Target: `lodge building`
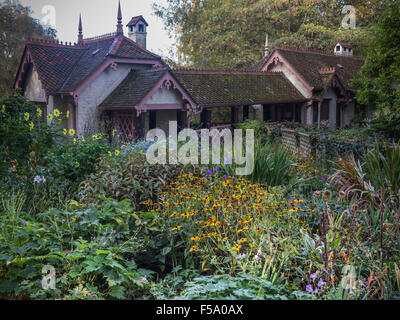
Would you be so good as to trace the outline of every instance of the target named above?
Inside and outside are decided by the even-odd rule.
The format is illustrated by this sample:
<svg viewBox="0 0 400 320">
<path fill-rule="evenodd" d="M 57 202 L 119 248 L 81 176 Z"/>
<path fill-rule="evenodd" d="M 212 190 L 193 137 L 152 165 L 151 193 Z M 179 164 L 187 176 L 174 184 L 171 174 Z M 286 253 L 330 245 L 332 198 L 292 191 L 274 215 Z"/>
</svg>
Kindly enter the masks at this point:
<svg viewBox="0 0 400 320">
<path fill-rule="evenodd" d="M 68 129 L 74 129 L 79 136 L 113 129 L 118 130 L 126 141 L 143 137 L 148 130 L 155 128 L 167 130 L 169 121 L 176 120 L 179 128 L 190 126 L 192 117 L 200 116 L 200 128 L 212 128 L 212 112 L 220 108 L 230 108 L 230 120 L 219 127 L 228 127 L 249 118 L 275 122 L 290 121 L 319 126 L 325 121 L 332 128 L 347 126 L 361 109 L 354 101 L 350 83 L 365 62 L 363 58 L 354 56 L 351 44 L 338 42 L 332 53 L 280 46 L 270 49 L 267 36 L 264 58 L 245 71 L 191 70 L 173 70 L 166 65 L 159 56 L 146 49 L 148 24 L 142 15 L 133 17 L 127 25 L 128 36 L 124 35 L 121 6 L 118 5 L 116 32 L 84 40 L 81 16 L 79 20 L 77 43 L 64 43 L 57 41 L 31 40 L 27 41 L 14 84 L 14 89 L 21 88 L 26 98 L 43 107 L 44 114 L 52 113 L 55 108 L 64 113 L 69 112 L 70 116 L 62 125 Z"/>
</svg>

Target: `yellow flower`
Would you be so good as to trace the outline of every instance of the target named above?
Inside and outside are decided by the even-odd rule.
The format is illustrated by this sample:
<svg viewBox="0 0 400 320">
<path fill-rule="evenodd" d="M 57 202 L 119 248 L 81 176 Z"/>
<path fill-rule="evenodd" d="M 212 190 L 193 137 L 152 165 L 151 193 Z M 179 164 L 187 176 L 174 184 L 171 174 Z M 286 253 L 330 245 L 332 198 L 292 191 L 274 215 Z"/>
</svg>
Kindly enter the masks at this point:
<svg viewBox="0 0 400 320">
<path fill-rule="evenodd" d="M 55 117 L 59 117 L 60 115 L 60 111 L 58 109 L 54 109 L 54 113 L 53 111 Z"/>
<path fill-rule="evenodd" d="M 42 110 L 39 108 L 37 108 L 36 112 L 37 110 L 37 116 L 40 117 L 42 116 Z"/>
<path fill-rule="evenodd" d="M 111 157 L 112 155 L 111 151 L 108 151 L 109 156 Z"/>
<path fill-rule="evenodd" d="M 181 229 L 182 227 L 183 226 L 178 226 L 174 228 L 173 227 L 172 231 L 176 231 Z"/>
<path fill-rule="evenodd" d="M 70 112 L 71 111 L 67 111 L 66 116 L 66 118 L 69 118 Z"/>
<path fill-rule="evenodd" d="M 232 250 L 237 251 L 239 251 L 240 250 L 242 246 L 238 244 L 236 245 L 233 247 L 232 246 Z"/>
<path fill-rule="evenodd" d="M 7 106 L 3 105 L 1 111 L 3 114 L 5 111 L 6 107 Z"/>
<path fill-rule="evenodd" d="M 30 122 L 29 126 L 31 131 L 32 129 L 33 131 L 34 126 L 33 122 Z"/>
<path fill-rule="evenodd" d="M 25 113 L 24 115 L 24 119 L 27 121 L 28 121 L 30 117 L 29 113 Z"/>
<path fill-rule="evenodd" d="M 199 246 L 193 246 L 190 250 L 190 252 L 196 251 L 199 250 Z"/>
<path fill-rule="evenodd" d="M 74 129 L 70 129 L 69 131 L 69 135 L 72 136 L 76 135 L 75 134 L 75 130 Z"/>
<path fill-rule="evenodd" d="M 114 154 L 115 152 L 115 156 L 119 156 L 120 152 L 119 150 L 115 150 Z"/>
<path fill-rule="evenodd" d="M 201 240 L 200 237 L 193 237 L 189 240 L 194 241 L 200 241 Z"/>
<path fill-rule="evenodd" d="M 81 165 L 77 162 L 76 162 L 74 167 L 77 168 L 81 167 L 79 166 Z"/>
<path fill-rule="evenodd" d="M 242 243 L 247 242 L 247 238 L 243 238 L 239 241 Z"/>
<path fill-rule="evenodd" d="M 48 120 L 52 120 L 53 119 L 53 115 L 52 114 L 48 114 L 47 117 Z"/>
<path fill-rule="evenodd" d="M 63 130 L 63 134 L 66 135 L 67 135 L 67 129 L 64 128 Z"/>
<path fill-rule="evenodd" d="M 115 130 L 113 128 L 112 133 L 113 138 L 115 135 Z"/>
<path fill-rule="evenodd" d="M 77 139 L 75 137 L 73 140 L 74 144 L 78 143 L 77 142 Z"/>
</svg>

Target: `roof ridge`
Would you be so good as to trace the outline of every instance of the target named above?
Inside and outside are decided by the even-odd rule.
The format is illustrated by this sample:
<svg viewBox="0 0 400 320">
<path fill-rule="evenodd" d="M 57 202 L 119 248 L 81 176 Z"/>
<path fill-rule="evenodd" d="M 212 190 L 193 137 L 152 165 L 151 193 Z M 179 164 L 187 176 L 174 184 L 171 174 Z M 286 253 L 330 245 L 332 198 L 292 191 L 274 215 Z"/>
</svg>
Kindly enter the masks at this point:
<svg viewBox="0 0 400 320">
<path fill-rule="evenodd" d="M 313 49 L 312 48 L 296 47 L 286 46 L 288 45 L 286 45 L 279 44 L 274 47 L 274 49 L 281 50 L 295 51 L 298 52 L 312 53 L 330 56 L 337 57 L 341 57 L 359 59 L 365 59 L 365 57 L 353 55 L 354 56 L 338 55 L 337 55 L 333 53 L 321 50 Z"/>
<path fill-rule="evenodd" d="M 277 72 L 256 71 L 238 70 L 220 70 L 200 69 L 192 69 L 180 68 L 176 68 L 171 70 L 174 72 L 180 73 L 195 74 L 193 73 L 211 74 L 247 74 L 252 75 L 250 74 L 257 75 L 263 75 L 268 74 L 273 75 L 279 73 Z"/>
<path fill-rule="evenodd" d="M 63 41 L 55 40 L 50 40 L 34 38 L 31 38 L 26 41 L 26 45 L 32 44 L 35 45 L 49 46 L 56 47 L 74 49 L 85 49 L 88 47 L 84 44 L 80 44 L 69 42 L 70 43 L 67 42 L 63 43 Z"/>
<path fill-rule="evenodd" d="M 110 32 L 112 33 L 107 33 L 105 34 L 92 37 L 83 39 L 85 43 L 86 42 L 90 42 L 90 43 L 99 41 L 108 39 L 109 38 L 115 37 L 118 34 L 115 32 Z"/>
</svg>

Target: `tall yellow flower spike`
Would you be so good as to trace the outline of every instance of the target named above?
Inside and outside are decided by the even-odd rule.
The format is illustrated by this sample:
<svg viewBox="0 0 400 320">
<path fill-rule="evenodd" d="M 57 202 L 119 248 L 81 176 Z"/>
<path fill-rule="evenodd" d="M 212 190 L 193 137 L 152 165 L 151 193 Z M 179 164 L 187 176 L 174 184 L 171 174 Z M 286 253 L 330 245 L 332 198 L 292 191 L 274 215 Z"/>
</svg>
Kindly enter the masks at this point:
<svg viewBox="0 0 400 320">
<path fill-rule="evenodd" d="M 5 111 L 6 107 L 7 106 L 3 105 L 1 111 L 3 114 Z"/>
<path fill-rule="evenodd" d="M 69 118 L 70 112 L 71 111 L 67 111 L 66 116 L 66 118 Z"/>
</svg>

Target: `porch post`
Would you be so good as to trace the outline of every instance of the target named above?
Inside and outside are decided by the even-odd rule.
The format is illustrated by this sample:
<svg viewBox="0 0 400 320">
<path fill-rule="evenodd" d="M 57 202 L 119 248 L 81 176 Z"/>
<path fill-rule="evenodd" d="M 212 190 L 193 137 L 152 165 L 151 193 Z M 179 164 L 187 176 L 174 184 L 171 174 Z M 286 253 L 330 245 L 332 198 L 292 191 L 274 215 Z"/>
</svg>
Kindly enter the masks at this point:
<svg viewBox="0 0 400 320">
<path fill-rule="evenodd" d="M 145 117 L 146 113 L 145 112 L 141 112 L 139 116 L 136 116 L 136 122 L 135 135 L 136 139 L 140 139 L 144 138 L 145 130 Z"/>
<path fill-rule="evenodd" d="M 231 124 L 234 125 L 238 123 L 239 122 L 238 119 L 238 108 L 236 107 L 231 107 Z"/>
<path fill-rule="evenodd" d="M 249 106 L 244 106 L 243 109 L 243 121 L 244 121 L 248 119 L 249 119 Z"/>
<path fill-rule="evenodd" d="M 319 101 L 318 104 L 318 121 L 317 119 L 318 123 L 318 130 L 320 130 L 321 126 L 321 107 L 322 101 Z"/>
</svg>

